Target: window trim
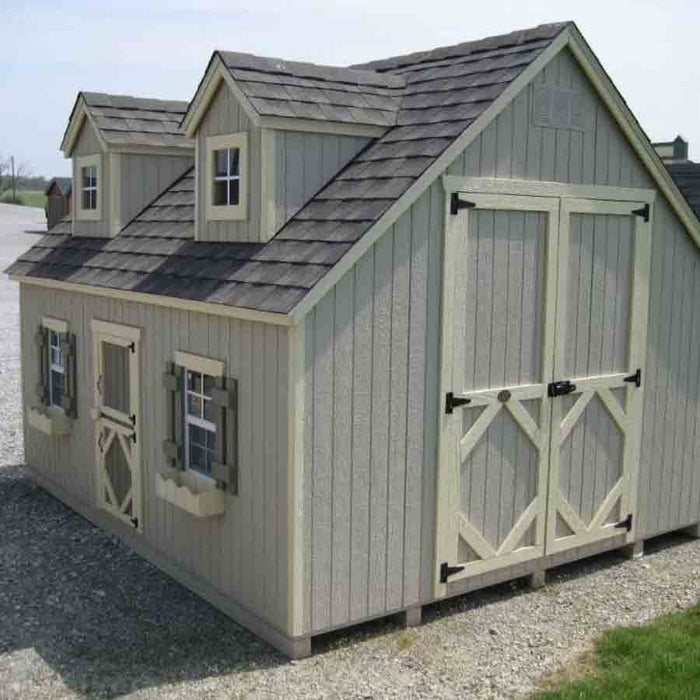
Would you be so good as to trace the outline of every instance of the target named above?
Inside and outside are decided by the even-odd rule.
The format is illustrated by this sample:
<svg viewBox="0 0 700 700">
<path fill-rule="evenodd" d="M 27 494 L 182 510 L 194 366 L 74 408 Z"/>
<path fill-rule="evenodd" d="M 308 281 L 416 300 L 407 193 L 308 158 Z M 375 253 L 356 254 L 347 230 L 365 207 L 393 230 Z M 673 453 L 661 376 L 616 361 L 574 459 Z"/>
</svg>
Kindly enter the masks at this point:
<svg viewBox="0 0 700 700">
<path fill-rule="evenodd" d="M 248 167 L 248 132 L 239 132 L 239 133 L 207 137 L 204 164 L 204 172 L 206 199 L 206 220 L 211 221 L 241 221 L 247 219 L 247 208 L 249 172 Z M 235 205 L 214 205 L 214 177 L 213 173 L 214 165 L 214 152 L 219 150 L 239 148 L 239 203 Z"/>
<path fill-rule="evenodd" d="M 73 187 L 75 209 L 78 220 L 101 220 L 102 216 L 102 201 L 104 196 L 102 158 L 101 154 L 94 154 L 96 155 L 84 156 L 75 158 L 75 169 Z M 82 169 L 87 167 L 95 167 L 97 184 L 95 188 L 96 194 L 96 209 L 83 209 L 83 202 Z"/>
<path fill-rule="evenodd" d="M 61 336 L 68 333 L 68 322 L 50 317 L 43 317 L 41 325 L 48 330 L 48 335 L 47 340 L 48 344 L 46 373 L 47 371 L 48 404 L 47 409 L 64 414 L 65 410 L 60 403 L 54 403 L 53 396 L 53 390 L 52 373 L 55 371 L 63 375 L 64 387 L 65 392 L 65 369 L 63 361 L 61 343 Z M 52 347 L 58 347 L 61 360 L 60 364 L 53 363 L 51 357 L 51 351 Z M 52 346 L 51 341 L 52 332 L 58 338 L 58 346 Z"/>
<path fill-rule="evenodd" d="M 224 376 L 225 363 L 221 361 L 181 351 L 175 351 L 174 356 L 175 364 L 182 367 L 182 443 L 183 447 L 182 466 L 187 473 L 192 473 L 203 479 L 215 481 L 213 476 L 190 466 L 189 446 L 189 425 L 191 424 L 213 433 L 220 440 L 223 436 L 218 435 L 216 423 L 205 419 L 192 416 L 188 413 L 188 397 L 187 376 L 188 372 L 195 372 L 218 379 Z M 202 376 L 202 394 L 204 380 Z"/>
</svg>

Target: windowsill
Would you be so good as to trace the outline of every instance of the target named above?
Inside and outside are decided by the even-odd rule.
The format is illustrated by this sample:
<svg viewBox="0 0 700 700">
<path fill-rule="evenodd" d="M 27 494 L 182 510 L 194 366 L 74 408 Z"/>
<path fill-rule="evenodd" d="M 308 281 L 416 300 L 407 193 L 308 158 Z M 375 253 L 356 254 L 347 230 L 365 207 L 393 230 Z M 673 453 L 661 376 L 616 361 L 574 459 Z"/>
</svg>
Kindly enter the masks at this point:
<svg viewBox="0 0 700 700">
<path fill-rule="evenodd" d="M 218 488 L 215 481 L 207 476 L 198 474 L 191 471 L 169 470 L 156 475 L 156 494 L 162 499 L 198 518 L 205 518 L 222 514 L 225 509 L 225 498 L 224 491 Z"/>
<path fill-rule="evenodd" d="M 246 220 L 247 216 L 246 207 L 242 204 L 237 205 L 209 205 L 207 212 L 207 216 L 208 220 L 213 222 L 220 221 L 239 221 Z"/>
<path fill-rule="evenodd" d="M 27 417 L 29 425 L 40 431 L 47 435 L 54 436 L 66 435 L 72 433 L 74 420 L 63 413 L 60 409 L 43 406 L 35 406 L 27 408 Z"/>
</svg>

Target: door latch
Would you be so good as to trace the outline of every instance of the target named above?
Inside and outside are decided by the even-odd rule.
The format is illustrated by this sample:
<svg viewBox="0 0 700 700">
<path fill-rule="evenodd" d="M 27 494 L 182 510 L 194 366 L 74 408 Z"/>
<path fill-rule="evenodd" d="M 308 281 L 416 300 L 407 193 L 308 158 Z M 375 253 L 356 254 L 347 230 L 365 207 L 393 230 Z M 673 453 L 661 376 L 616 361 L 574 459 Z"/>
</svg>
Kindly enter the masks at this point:
<svg viewBox="0 0 700 700">
<path fill-rule="evenodd" d="M 460 397 L 456 397 L 453 392 L 449 392 L 446 394 L 445 413 L 448 414 L 452 414 L 454 409 L 467 404 L 471 403 L 471 399 L 467 398 Z"/>
<path fill-rule="evenodd" d="M 547 393 L 548 397 L 554 397 L 569 394 L 576 390 L 576 385 L 568 380 L 562 380 L 549 383 Z"/>
</svg>

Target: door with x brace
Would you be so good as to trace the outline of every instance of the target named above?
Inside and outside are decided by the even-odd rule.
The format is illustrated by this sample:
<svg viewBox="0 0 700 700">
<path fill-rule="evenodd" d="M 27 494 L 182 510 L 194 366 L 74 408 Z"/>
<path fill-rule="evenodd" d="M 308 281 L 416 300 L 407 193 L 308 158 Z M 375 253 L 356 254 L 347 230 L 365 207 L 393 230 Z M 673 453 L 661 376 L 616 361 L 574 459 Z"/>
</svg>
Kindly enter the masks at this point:
<svg viewBox="0 0 700 700">
<path fill-rule="evenodd" d="M 442 405 L 439 444 L 436 592 L 445 592 L 444 584 L 619 535 L 633 539 L 635 486 L 642 404 L 641 374 L 645 349 L 650 241 L 649 207 L 643 203 L 555 197 L 465 193 L 448 216 L 444 271 L 442 344 Z"/>
<path fill-rule="evenodd" d="M 96 420 L 97 488 L 98 502 L 101 508 L 138 531 L 142 530 L 141 505 L 141 472 L 139 426 L 139 382 L 138 365 L 140 332 L 135 328 L 97 321 L 93 321 Z"/>
<path fill-rule="evenodd" d="M 469 207 L 464 213 L 448 216 L 444 274 L 442 367 L 443 399 L 439 456 L 437 549 L 439 584 L 520 563 L 544 556 L 547 478 L 550 444 L 550 404 L 546 391 L 553 371 L 559 206 L 559 198 L 496 195 L 468 193 Z"/>
<path fill-rule="evenodd" d="M 624 534 L 629 542 L 634 538 L 636 483 L 643 394 L 642 378 L 646 339 L 651 229 L 648 204 L 571 198 L 562 200 L 559 245 L 559 276 L 554 371 L 554 381 L 551 388 L 552 426 L 546 549 L 549 554 Z"/>
</svg>

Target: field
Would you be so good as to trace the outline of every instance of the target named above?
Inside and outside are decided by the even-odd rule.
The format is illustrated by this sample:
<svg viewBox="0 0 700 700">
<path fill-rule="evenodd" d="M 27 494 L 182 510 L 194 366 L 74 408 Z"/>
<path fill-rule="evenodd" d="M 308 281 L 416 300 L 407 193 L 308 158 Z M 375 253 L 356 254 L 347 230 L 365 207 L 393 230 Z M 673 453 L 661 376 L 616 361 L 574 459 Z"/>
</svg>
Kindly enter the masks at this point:
<svg viewBox="0 0 700 700">
<path fill-rule="evenodd" d="M 17 195 L 21 200 L 21 202 L 16 202 L 26 206 L 44 209 L 46 204 L 46 197 L 43 190 L 23 190 L 17 189 Z M 5 191 L 0 199 L 2 202 L 11 203 L 12 191 Z"/>
<path fill-rule="evenodd" d="M 683 700 L 700 697 L 700 605 L 689 610 L 667 615 L 652 623 L 639 627 L 622 627 L 605 632 L 598 641 L 593 655 L 581 659 L 580 663 L 570 665 L 567 671 L 584 670 L 581 680 L 565 680 L 560 686 L 556 675 L 544 684 L 554 686 L 553 690 L 535 695 L 531 700 L 608 700 L 612 698 L 620 700 Z M 563 672 L 564 679 L 570 674 Z"/>
</svg>

